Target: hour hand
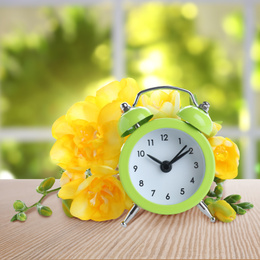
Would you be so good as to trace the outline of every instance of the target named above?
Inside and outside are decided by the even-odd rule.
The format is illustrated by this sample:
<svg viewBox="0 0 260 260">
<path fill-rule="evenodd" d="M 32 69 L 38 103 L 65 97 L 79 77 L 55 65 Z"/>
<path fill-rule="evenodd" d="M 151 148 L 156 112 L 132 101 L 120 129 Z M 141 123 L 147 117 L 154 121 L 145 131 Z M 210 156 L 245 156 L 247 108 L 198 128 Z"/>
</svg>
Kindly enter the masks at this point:
<svg viewBox="0 0 260 260">
<path fill-rule="evenodd" d="M 158 159 L 148 154 L 146 155 L 153 160 L 161 165 L 162 165 L 162 162 Z"/>
</svg>

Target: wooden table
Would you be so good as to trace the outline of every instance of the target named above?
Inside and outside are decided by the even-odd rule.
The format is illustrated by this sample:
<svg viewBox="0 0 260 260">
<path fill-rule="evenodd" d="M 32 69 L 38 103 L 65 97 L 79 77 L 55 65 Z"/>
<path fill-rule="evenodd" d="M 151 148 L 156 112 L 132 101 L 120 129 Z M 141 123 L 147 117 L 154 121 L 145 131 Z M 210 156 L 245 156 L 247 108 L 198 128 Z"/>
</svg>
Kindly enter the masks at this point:
<svg viewBox="0 0 260 260">
<path fill-rule="evenodd" d="M 226 181 L 224 190 L 226 195 L 239 193 L 242 197 L 242 201 L 249 201 L 256 206 L 243 216 L 237 216 L 236 220 L 231 223 L 224 223 L 220 222 L 212 223 L 196 207 L 182 214 L 169 216 L 161 216 L 141 210 L 131 224 L 126 228 L 121 227 L 120 223 L 123 217 L 116 220 L 104 222 L 82 221 L 75 218 L 69 218 L 63 213 L 60 200 L 53 193 L 42 202 L 53 210 L 53 214 L 50 218 L 40 216 L 35 208 L 30 210 L 27 221 L 23 223 L 17 221 L 12 223 L 10 219 L 15 213 L 12 205 L 15 200 L 19 199 L 30 205 L 39 200 L 40 196 L 35 190 L 41 180 L 0 180 L 0 259 L 7 259 L 91 259 L 173 259 L 260 259 L 260 180 L 238 180 Z M 59 187 L 58 180 L 54 186 Z"/>
</svg>

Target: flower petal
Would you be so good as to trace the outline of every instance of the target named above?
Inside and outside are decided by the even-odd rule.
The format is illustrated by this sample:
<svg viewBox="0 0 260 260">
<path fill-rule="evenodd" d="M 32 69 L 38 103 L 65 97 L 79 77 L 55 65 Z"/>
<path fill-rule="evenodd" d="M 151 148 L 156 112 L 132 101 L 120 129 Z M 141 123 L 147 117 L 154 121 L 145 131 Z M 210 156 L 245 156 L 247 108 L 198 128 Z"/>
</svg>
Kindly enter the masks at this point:
<svg viewBox="0 0 260 260">
<path fill-rule="evenodd" d="M 218 137 L 212 137 L 207 140 L 210 142 L 211 146 L 215 147 L 213 146 L 218 146 L 222 144 L 225 140 L 225 138 L 220 136 L 216 136 Z"/>
<path fill-rule="evenodd" d="M 127 79 L 122 79 L 120 82 L 121 89 L 118 95 L 118 99 L 121 101 L 127 102 L 130 105 L 132 105 L 135 99 L 138 92 L 142 90 L 140 88 L 134 79 L 130 78 L 125 78 Z M 137 105 L 139 106 L 140 104 L 140 100 Z"/>
<path fill-rule="evenodd" d="M 57 163 L 70 163 L 74 157 L 75 155 L 75 150 L 76 148 L 74 143 L 72 139 L 73 136 L 69 135 L 64 135 L 64 136 L 58 139 L 54 144 L 50 152 L 50 156 L 53 161 Z"/>
<path fill-rule="evenodd" d="M 97 105 L 91 102 L 81 101 L 83 102 L 78 102 L 73 105 L 68 111 L 66 116 L 68 121 L 71 122 L 75 120 L 80 119 L 90 122 L 97 122 L 98 115 L 99 111 L 99 109 Z"/>
<path fill-rule="evenodd" d="M 72 202 L 70 210 L 70 213 L 74 216 L 82 220 L 87 220 L 91 219 L 95 212 L 95 210 L 94 208 L 90 206 L 87 193 L 83 191 L 84 192 L 82 192 L 76 196 L 76 197 Z"/>
<path fill-rule="evenodd" d="M 114 169 L 108 166 L 102 165 L 93 165 L 91 168 L 91 173 L 96 176 L 100 177 L 105 176 L 110 176 L 115 175 L 119 172 L 115 170 Z"/>
<path fill-rule="evenodd" d="M 103 106 L 111 102 L 112 102 L 118 98 L 118 94 L 121 88 L 120 84 L 118 81 L 114 81 L 101 88 L 96 92 L 96 95 L 98 103 L 101 106 Z"/>
<path fill-rule="evenodd" d="M 108 104 L 102 108 L 99 114 L 98 119 L 98 124 L 101 126 L 106 123 L 110 121 L 118 121 L 120 118 L 122 113 L 121 112 L 120 106 L 122 102 L 120 101 L 115 101 L 113 102 Z"/>
<path fill-rule="evenodd" d="M 71 126 L 68 123 L 65 115 L 63 115 L 55 121 L 52 127 L 52 135 L 55 139 L 60 138 L 65 135 L 69 134 L 73 134 L 73 130 Z"/>
<path fill-rule="evenodd" d="M 83 181 L 83 179 L 77 179 L 75 180 L 70 182 L 61 187 L 61 188 L 58 194 L 60 198 L 65 199 L 73 199 L 76 194 L 77 191 L 79 186 Z"/>
<path fill-rule="evenodd" d="M 124 138 L 121 138 L 118 132 L 117 127 L 117 121 L 111 121 L 103 125 L 100 132 L 104 139 L 104 143 L 102 151 L 103 158 L 106 159 L 110 159 L 120 154 L 120 151 L 124 141 Z"/>
</svg>

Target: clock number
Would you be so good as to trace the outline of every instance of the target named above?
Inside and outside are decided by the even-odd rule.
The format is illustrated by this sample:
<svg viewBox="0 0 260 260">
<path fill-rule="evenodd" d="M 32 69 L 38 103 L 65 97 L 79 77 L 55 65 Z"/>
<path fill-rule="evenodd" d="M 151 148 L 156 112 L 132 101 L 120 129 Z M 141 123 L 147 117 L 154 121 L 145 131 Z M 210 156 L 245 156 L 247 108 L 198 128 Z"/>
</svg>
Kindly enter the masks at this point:
<svg viewBox="0 0 260 260">
<path fill-rule="evenodd" d="M 145 154 L 144 150 L 139 151 L 138 149 L 137 154 L 138 152 L 138 157 L 144 157 L 145 155 Z"/>
<path fill-rule="evenodd" d="M 180 145 L 181 143 L 181 138 L 178 138 L 179 142 Z"/>
<path fill-rule="evenodd" d="M 198 168 L 199 167 L 198 162 L 194 162 L 194 168 Z"/>
<path fill-rule="evenodd" d="M 153 197 L 154 195 L 156 190 L 151 190 L 152 194 Z"/>
<path fill-rule="evenodd" d="M 144 186 L 144 184 L 143 180 L 140 180 L 139 182 L 139 186 L 142 187 Z"/>
<path fill-rule="evenodd" d="M 169 193 L 167 193 L 166 198 L 166 200 L 170 200 L 170 196 Z"/>
<path fill-rule="evenodd" d="M 189 148 L 189 152 L 190 150 L 189 154 L 193 154 L 193 148 Z"/>
<path fill-rule="evenodd" d="M 147 142 L 148 142 L 148 146 L 154 146 L 154 140 L 152 139 L 148 139 Z"/>
<path fill-rule="evenodd" d="M 194 184 L 195 182 L 194 178 L 193 176 L 190 182 Z"/>
<path fill-rule="evenodd" d="M 168 141 L 168 134 L 161 134 L 161 141 Z"/>
<path fill-rule="evenodd" d="M 135 173 L 137 171 L 138 167 L 139 166 L 135 165 L 133 167 Z"/>
<path fill-rule="evenodd" d="M 185 194 L 184 188 L 181 188 L 180 194 L 183 195 Z"/>
</svg>

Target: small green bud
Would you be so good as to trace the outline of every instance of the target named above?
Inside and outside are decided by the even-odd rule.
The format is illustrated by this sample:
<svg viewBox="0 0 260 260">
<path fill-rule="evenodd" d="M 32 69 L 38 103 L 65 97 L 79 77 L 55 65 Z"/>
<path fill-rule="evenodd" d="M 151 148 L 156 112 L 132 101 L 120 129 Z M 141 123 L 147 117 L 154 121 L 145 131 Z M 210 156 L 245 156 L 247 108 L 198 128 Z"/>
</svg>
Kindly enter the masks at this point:
<svg viewBox="0 0 260 260">
<path fill-rule="evenodd" d="M 254 207 L 254 205 L 248 202 L 242 202 L 244 203 L 235 204 L 238 206 L 244 209 L 250 209 Z"/>
<path fill-rule="evenodd" d="M 25 204 L 25 203 L 20 200 L 16 200 L 13 205 L 13 206 L 16 212 L 17 211 L 23 211 L 27 208 Z"/>
<path fill-rule="evenodd" d="M 240 215 L 244 215 L 246 212 L 246 210 L 245 210 L 241 207 L 235 204 L 232 203 L 230 204 L 232 208 L 236 211 L 236 213 Z"/>
<path fill-rule="evenodd" d="M 47 217 L 52 215 L 52 211 L 49 207 L 41 205 L 42 204 L 38 204 L 37 207 L 38 213 L 43 216 L 46 216 Z"/>
<path fill-rule="evenodd" d="M 206 198 L 204 201 L 206 205 L 208 205 L 214 202 L 216 202 L 216 200 L 212 198 Z"/>
<path fill-rule="evenodd" d="M 55 182 L 55 178 L 54 177 L 50 177 L 45 179 L 44 179 L 36 189 L 37 192 L 39 193 L 43 193 L 48 190 L 53 186 Z"/>
<path fill-rule="evenodd" d="M 214 180 L 215 183 L 218 184 L 223 184 L 224 181 L 226 181 L 217 177 L 215 177 Z"/>
<path fill-rule="evenodd" d="M 233 221 L 236 217 L 236 213 L 234 209 L 231 206 L 231 205 L 224 200 L 219 200 L 214 203 L 211 203 L 208 207 L 209 210 L 212 215 L 219 220 L 226 223 Z"/>
<path fill-rule="evenodd" d="M 237 194 L 235 194 L 227 196 L 224 200 L 229 203 L 234 203 L 238 202 L 241 198 L 241 196 Z"/>
<path fill-rule="evenodd" d="M 212 197 L 216 197 L 216 196 L 215 192 L 210 190 L 207 195 L 207 196 Z"/>
<path fill-rule="evenodd" d="M 18 213 L 17 214 L 17 220 L 22 221 L 22 222 L 26 221 L 27 217 L 25 213 L 24 212 L 20 212 Z"/>
<path fill-rule="evenodd" d="M 223 193 L 223 189 L 222 185 L 219 184 L 215 187 L 214 191 L 217 197 L 220 198 L 221 198 Z"/>
</svg>

